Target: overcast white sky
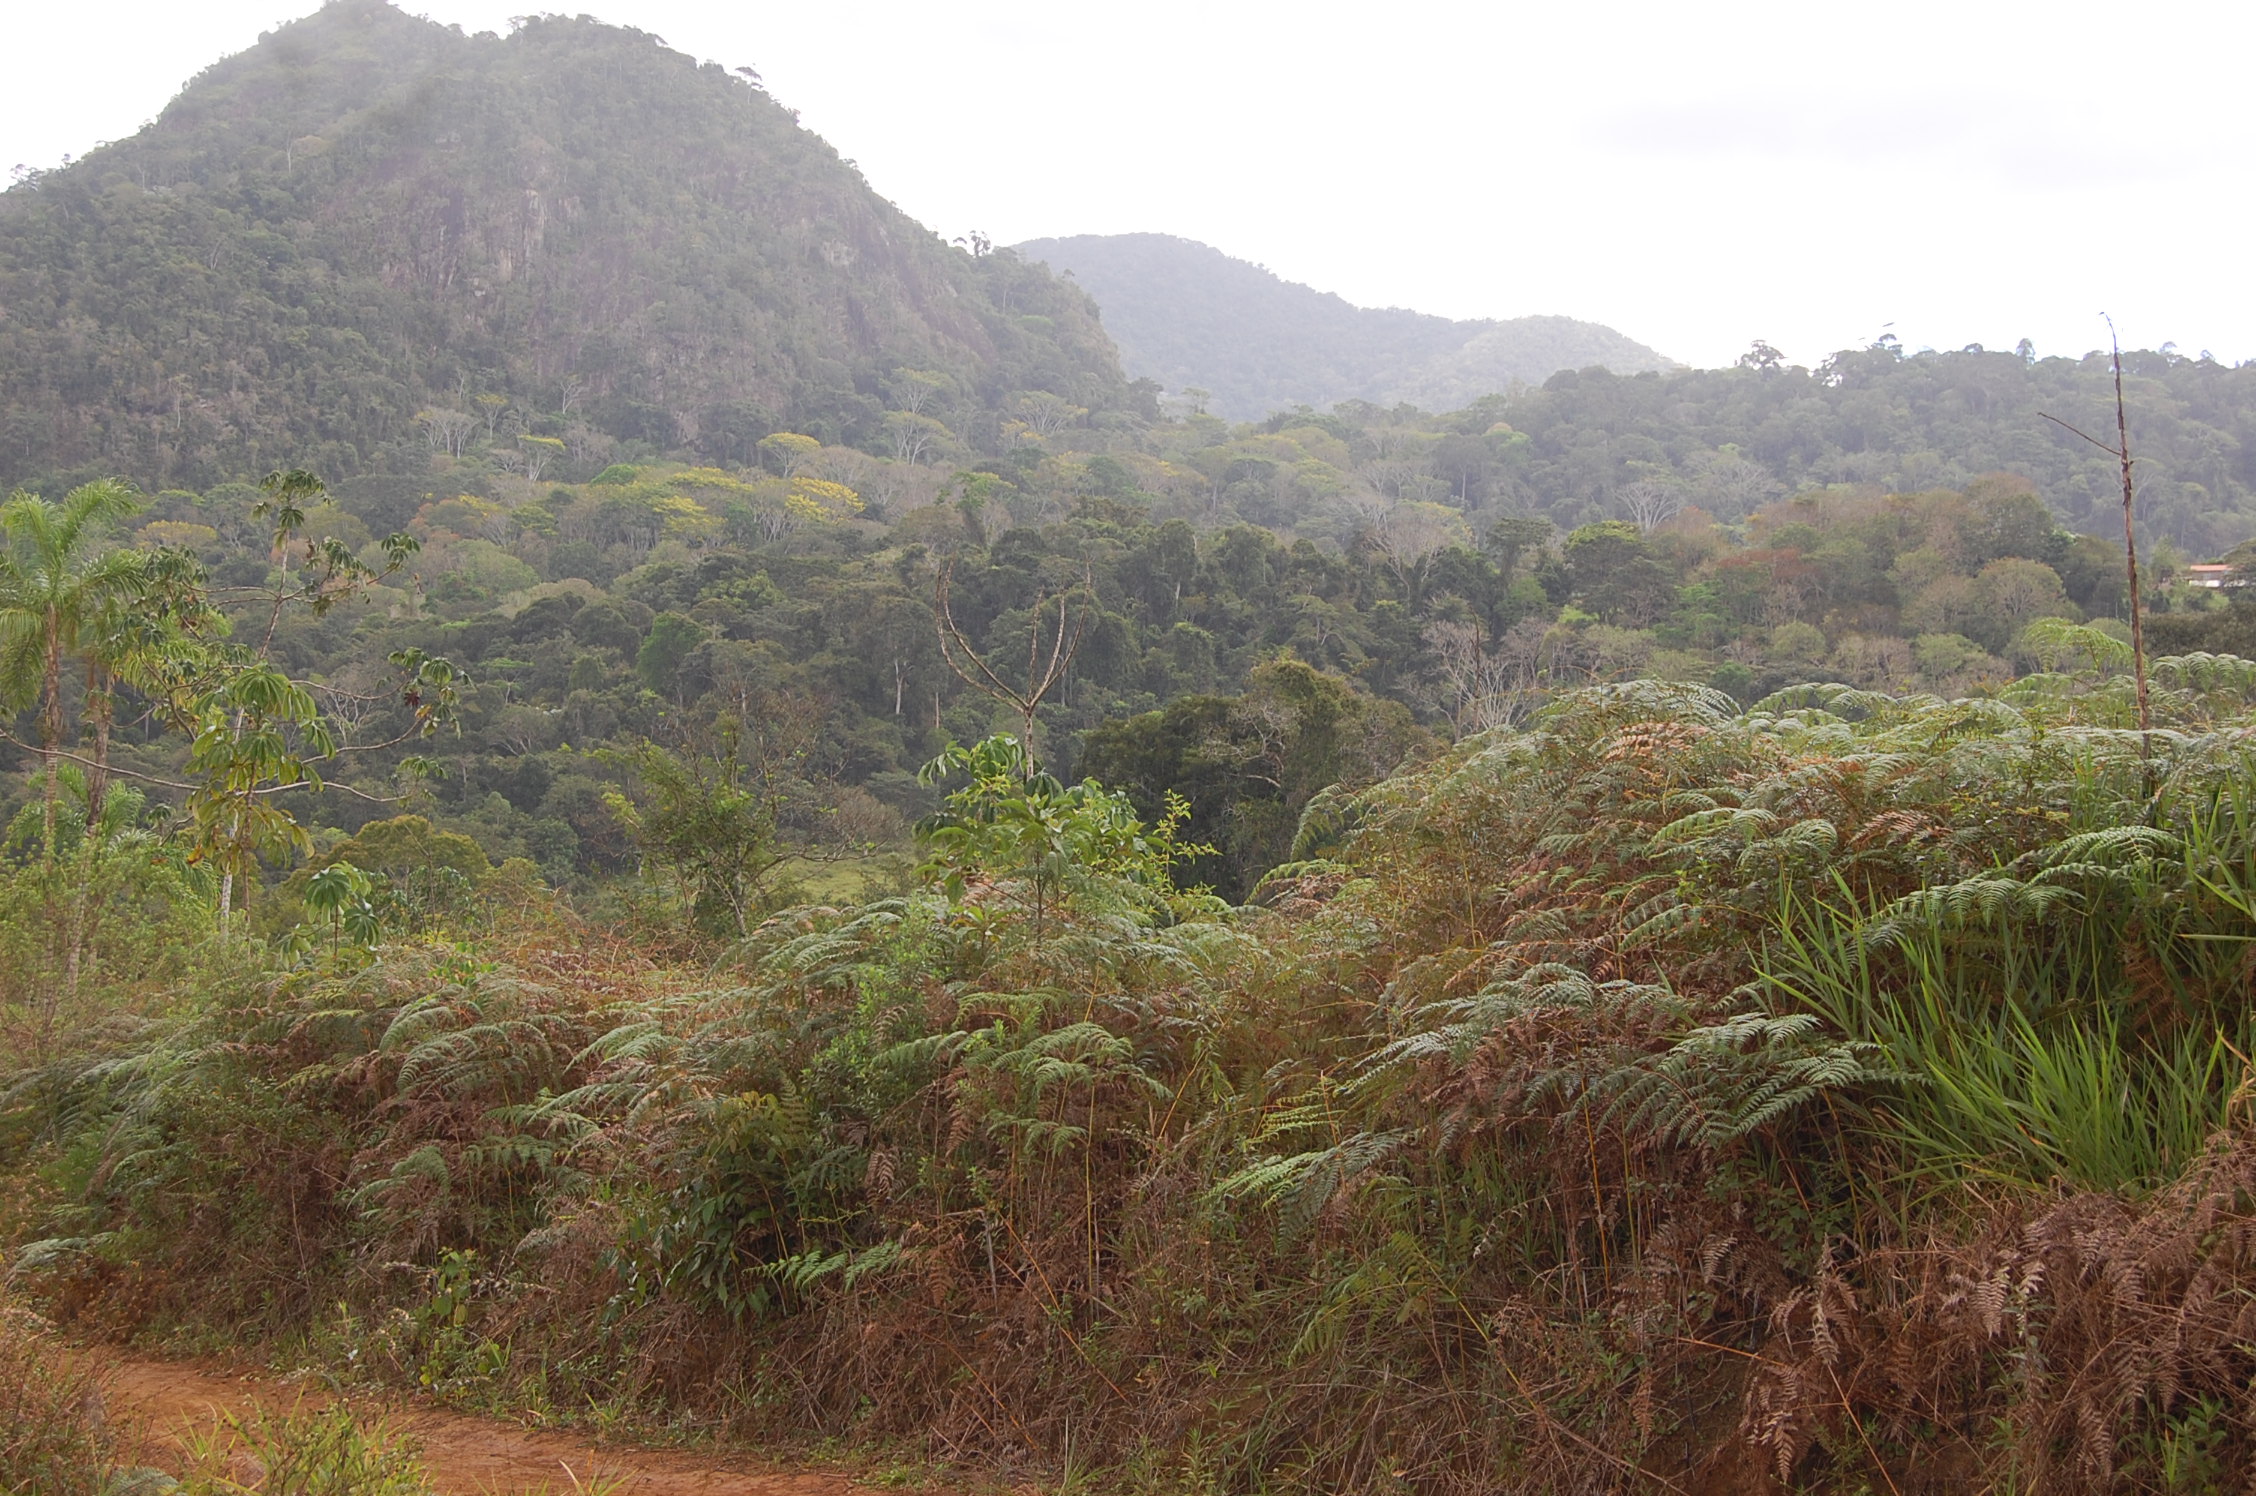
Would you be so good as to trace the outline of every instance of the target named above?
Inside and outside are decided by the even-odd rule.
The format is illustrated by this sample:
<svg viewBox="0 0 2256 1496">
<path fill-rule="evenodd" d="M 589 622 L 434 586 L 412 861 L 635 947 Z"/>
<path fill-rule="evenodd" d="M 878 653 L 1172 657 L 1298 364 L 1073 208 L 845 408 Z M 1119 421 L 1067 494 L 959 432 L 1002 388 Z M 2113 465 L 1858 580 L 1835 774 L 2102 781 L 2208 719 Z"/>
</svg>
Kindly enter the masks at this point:
<svg viewBox="0 0 2256 1496">
<path fill-rule="evenodd" d="M 977 227 L 1004 244 L 1032 236 L 1153 230 L 1193 237 L 1350 300 L 1469 317 L 1552 312 L 1599 320 L 1696 365 L 1728 362 L 1759 336 L 1806 362 L 1892 329 L 1908 347 L 2035 342 L 2041 352 L 2078 353 L 2105 343 L 2099 311 L 2113 312 L 2128 343 L 2256 358 L 2256 299 L 2248 285 L 2256 210 L 2255 5 L 2158 0 L 2136 5 L 1935 0 L 1371 4 L 870 0 L 569 0 L 729 67 L 747 63 L 901 207 L 951 237 Z M 9 87 L 0 93 L 0 162 L 47 166 L 139 127 L 199 68 L 310 6 L 310 0 L 19 0 L 6 25 Z M 503 30 L 527 0 L 406 0 L 405 8 L 474 30 Z"/>
</svg>

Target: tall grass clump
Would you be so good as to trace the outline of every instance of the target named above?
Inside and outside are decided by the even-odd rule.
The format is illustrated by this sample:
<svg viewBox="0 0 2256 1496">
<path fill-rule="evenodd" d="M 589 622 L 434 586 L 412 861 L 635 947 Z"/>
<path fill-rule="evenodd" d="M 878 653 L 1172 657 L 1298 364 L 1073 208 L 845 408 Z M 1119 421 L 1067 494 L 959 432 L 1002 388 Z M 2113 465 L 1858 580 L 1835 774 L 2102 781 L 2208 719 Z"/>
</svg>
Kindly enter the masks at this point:
<svg viewBox="0 0 2256 1496">
<path fill-rule="evenodd" d="M 213 1423 L 188 1430 L 183 1440 L 183 1470 L 176 1487 L 181 1496 L 383 1496 L 432 1496 L 433 1489 L 414 1441 L 382 1421 L 363 1420 L 341 1403 L 322 1408 L 222 1413 Z"/>
<path fill-rule="evenodd" d="M 0 1300 L 0 1492 L 10 1496 L 105 1496 L 121 1456 L 120 1439 L 105 1410 L 100 1380 L 88 1366 L 67 1357 L 28 1311 Z"/>
<path fill-rule="evenodd" d="M 1990 932 L 1954 935 L 1948 924 L 1969 917 L 1940 899 L 1912 900 L 1862 919 L 1834 904 L 1785 910 L 1762 968 L 1768 999 L 1821 1014 L 1833 1027 L 1874 1044 L 1906 1078 L 1880 1108 L 1878 1127 L 1905 1152 L 1905 1164 L 1939 1186 L 1966 1175 L 2036 1187 L 2059 1181 L 2097 1190 L 2145 1190 L 2177 1177 L 2229 1123 L 2248 1074 L 2252 1015 L 2225 1002 L 2230 989 L 2168 987 L 2161 1012 L 2138 991 L 2105 940 L 2121 931 L 2121 906 L 2052 887 L 2047 920 L 2020 922 L 2001 903 L 1970 917 Z M 1973 894 L 2007 900 L 2029 891 L 2005 880 L 1984 879 Z M 1963 885 L 1937 892 L 1966 895 Z"/>
</svg>

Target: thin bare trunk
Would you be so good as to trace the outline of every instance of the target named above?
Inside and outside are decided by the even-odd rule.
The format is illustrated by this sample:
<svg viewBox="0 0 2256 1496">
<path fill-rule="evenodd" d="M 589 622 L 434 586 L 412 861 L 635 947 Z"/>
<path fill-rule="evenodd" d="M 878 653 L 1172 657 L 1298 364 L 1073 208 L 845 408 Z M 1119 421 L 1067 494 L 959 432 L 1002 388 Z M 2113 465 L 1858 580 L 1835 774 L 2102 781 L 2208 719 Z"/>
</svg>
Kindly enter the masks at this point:
<svg viewBox="0 0 2256 1496">
<path fill-rule="evenodd" d="M 218 915 L 219 930 L 223 940 L 230 934 L 232 893 L 235 878 L 235 864 L 240 852 L 239 844 L 242 836 L 242 812 L 239 807 L 234 811 L 226 853 L 227 863 L 221 880 Z M 234 715 L 233 730 L 235 740 L 239 743 L 245 715 L 240 708 Z"/>
<path fill-rule="evenodd" d="M 90 823 L 83 837 L 78 859 L 77 877 L 72 891 L 69 915 L 66 924 L 66 954 L 64 987 L 66 1007 L 75 1013 L 81 977 L 81 959 L 85 941 L 91 881 L 95 870 L 95 829 Z"/>
<path fill-rule="evenodd" d="M 2142 758 L 2152 759 L 2150 704 L 2146 653 L 2143 634 L 2143 601 L 2141 593 L 2135 532 L 2133 461 L 2128 437 L 2119 340 L 2113 336 L 2113 326 L 2110 320 L 2118 436 L 2116 454 L 2119 458 L 2123 516 L 2126 544 L 2126 562 L 2136 703 L 2142 742 Z"/>
<path fill-rule="evenodd" d="M 2148 791 L 2152 792 L 2152 750 L 2150 700 L 2143 628 L 2143 598 L 2141 593 L 2135 530 L 2135 497 L 2132 454 L 2127 431 L 2127 411 L 2123 388 L 2120 343 L 2112 320 L 2109 316 L 2118 441 L 2112 445 L 2042 411 L 2039 415 L 2117 458 L 2119 467 L 2126 551 L 2126 572 L 2136 708 L 2141 739 L 2142 761 L 2147 765 Z"/>
<path fill-rule="evenodd" d="M 86 777 L 86 807 L 78 873 L 68 920 L 65 980 L 66 995 L 74 1011 L 79 988 L 97 846 L 106 799 L 112 712 L 106 673 L 96 662 L 88 661 L 86 715 L 93 721 L 95 737 L 93 760 Z"/>
<path fill-rule="evenodd" d="M 87 801 L 89 826 L 99 824 L 106 801 L 109 757 L 115 703 L 110 695 L 111 680 L 106 669 L 90 663 L 88 673 L 87 714 L 94 726 L 93 762 L 87 773 Z"/>
<path fill-rule="evenodd" d="M 43 761 L 45 859 L 50 868 L 55 860 L 59 790 L 58 778 L 61 726 L 61 677 L 62 645 L 58 611 L 50 606 L 47 618 L 48 627 L 43 676 L 43 703 L 40 721 L 41 756 Z"/>
</svg>

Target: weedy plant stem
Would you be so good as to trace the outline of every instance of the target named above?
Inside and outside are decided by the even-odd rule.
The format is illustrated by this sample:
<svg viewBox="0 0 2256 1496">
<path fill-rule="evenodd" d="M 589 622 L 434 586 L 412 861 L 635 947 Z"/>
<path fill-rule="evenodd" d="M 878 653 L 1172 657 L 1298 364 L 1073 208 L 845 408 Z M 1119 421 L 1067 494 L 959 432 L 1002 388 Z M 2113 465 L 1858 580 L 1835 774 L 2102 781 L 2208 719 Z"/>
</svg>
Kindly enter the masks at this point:
<svg viewBox="0 0 2256 1496">
<path fill-rule="evenodd" d="M 2102 314 L 2110 327 L 2113 387 L 2119 440 L 2111 445 L 2048 413 L 2038 414 L 2118 458 L 2126 549 L 2126 571 L 2136 707 L 2142 744 L 2142 755 L 2149 765 L 2152 759 L 2152 721 L 2135 524 L 2135 492 L 2132 455 L 2127 430 L 2127 411 L 2124 397 L 2120 341 L 2110 315 Z M 2149 769 L 2147 791 L 2151 799 L 2153 786 Z"/>
</svg>

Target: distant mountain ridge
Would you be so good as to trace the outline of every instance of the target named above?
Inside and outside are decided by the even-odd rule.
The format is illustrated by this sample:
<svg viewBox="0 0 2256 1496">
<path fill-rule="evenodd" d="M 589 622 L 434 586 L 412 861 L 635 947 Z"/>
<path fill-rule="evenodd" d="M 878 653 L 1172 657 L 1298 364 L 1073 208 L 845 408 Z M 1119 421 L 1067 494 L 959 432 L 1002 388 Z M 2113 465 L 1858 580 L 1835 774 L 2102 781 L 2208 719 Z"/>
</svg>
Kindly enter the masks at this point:
<svg viewBox="0 0 2256 1496">
<path fill-rule="evenodd" d="M 1094 298 L 1129 373 L 1175 389 L 1204 388 L 1213 412 L 1235 420 L 1254 419 L 1297 404 L 1324 406 L 1340 400 L 1406 401 L 1434 411 L 1457 408 L 1519 380 L 1537 384 L 1559 369 L 1601 366 L 1623 374 L 1682 367 L 1658 352 L 1605 326 L 1562 316 L 1460 321 L 1406 310 L 1360 308 L 1197 242 L 1162 233 L 1037 238 L 1014 247 L 1021 256 L 1067 274 Z"/>
<path fill-rule="evenodd" d="M 669 50 L 646 33 L 551 15 L 524 19 L 509 36 L 465 35 L 375 0 L 336 0 L 199 74 L 148 128 L 0 194 L 0 485 L 103 471 L 187 487 L 305 462 L 332 477 L 419 467 L 417 447 L 447 439 L 422 414 L 476 419 L 488 435 L 502 406 L 532 434 L 743 460 L 761 434 L 785 426 L 836 441 L 873 439 L 904 368 L 941 374 L 957 422 L 997 424 L 1019 394 L 1045 391 L 1100 413 L 1131 398 L 1089 298 L 1026 261 L 953 249 L 874 192 L 850 163 L 750 81 Z"/>
</svg>

